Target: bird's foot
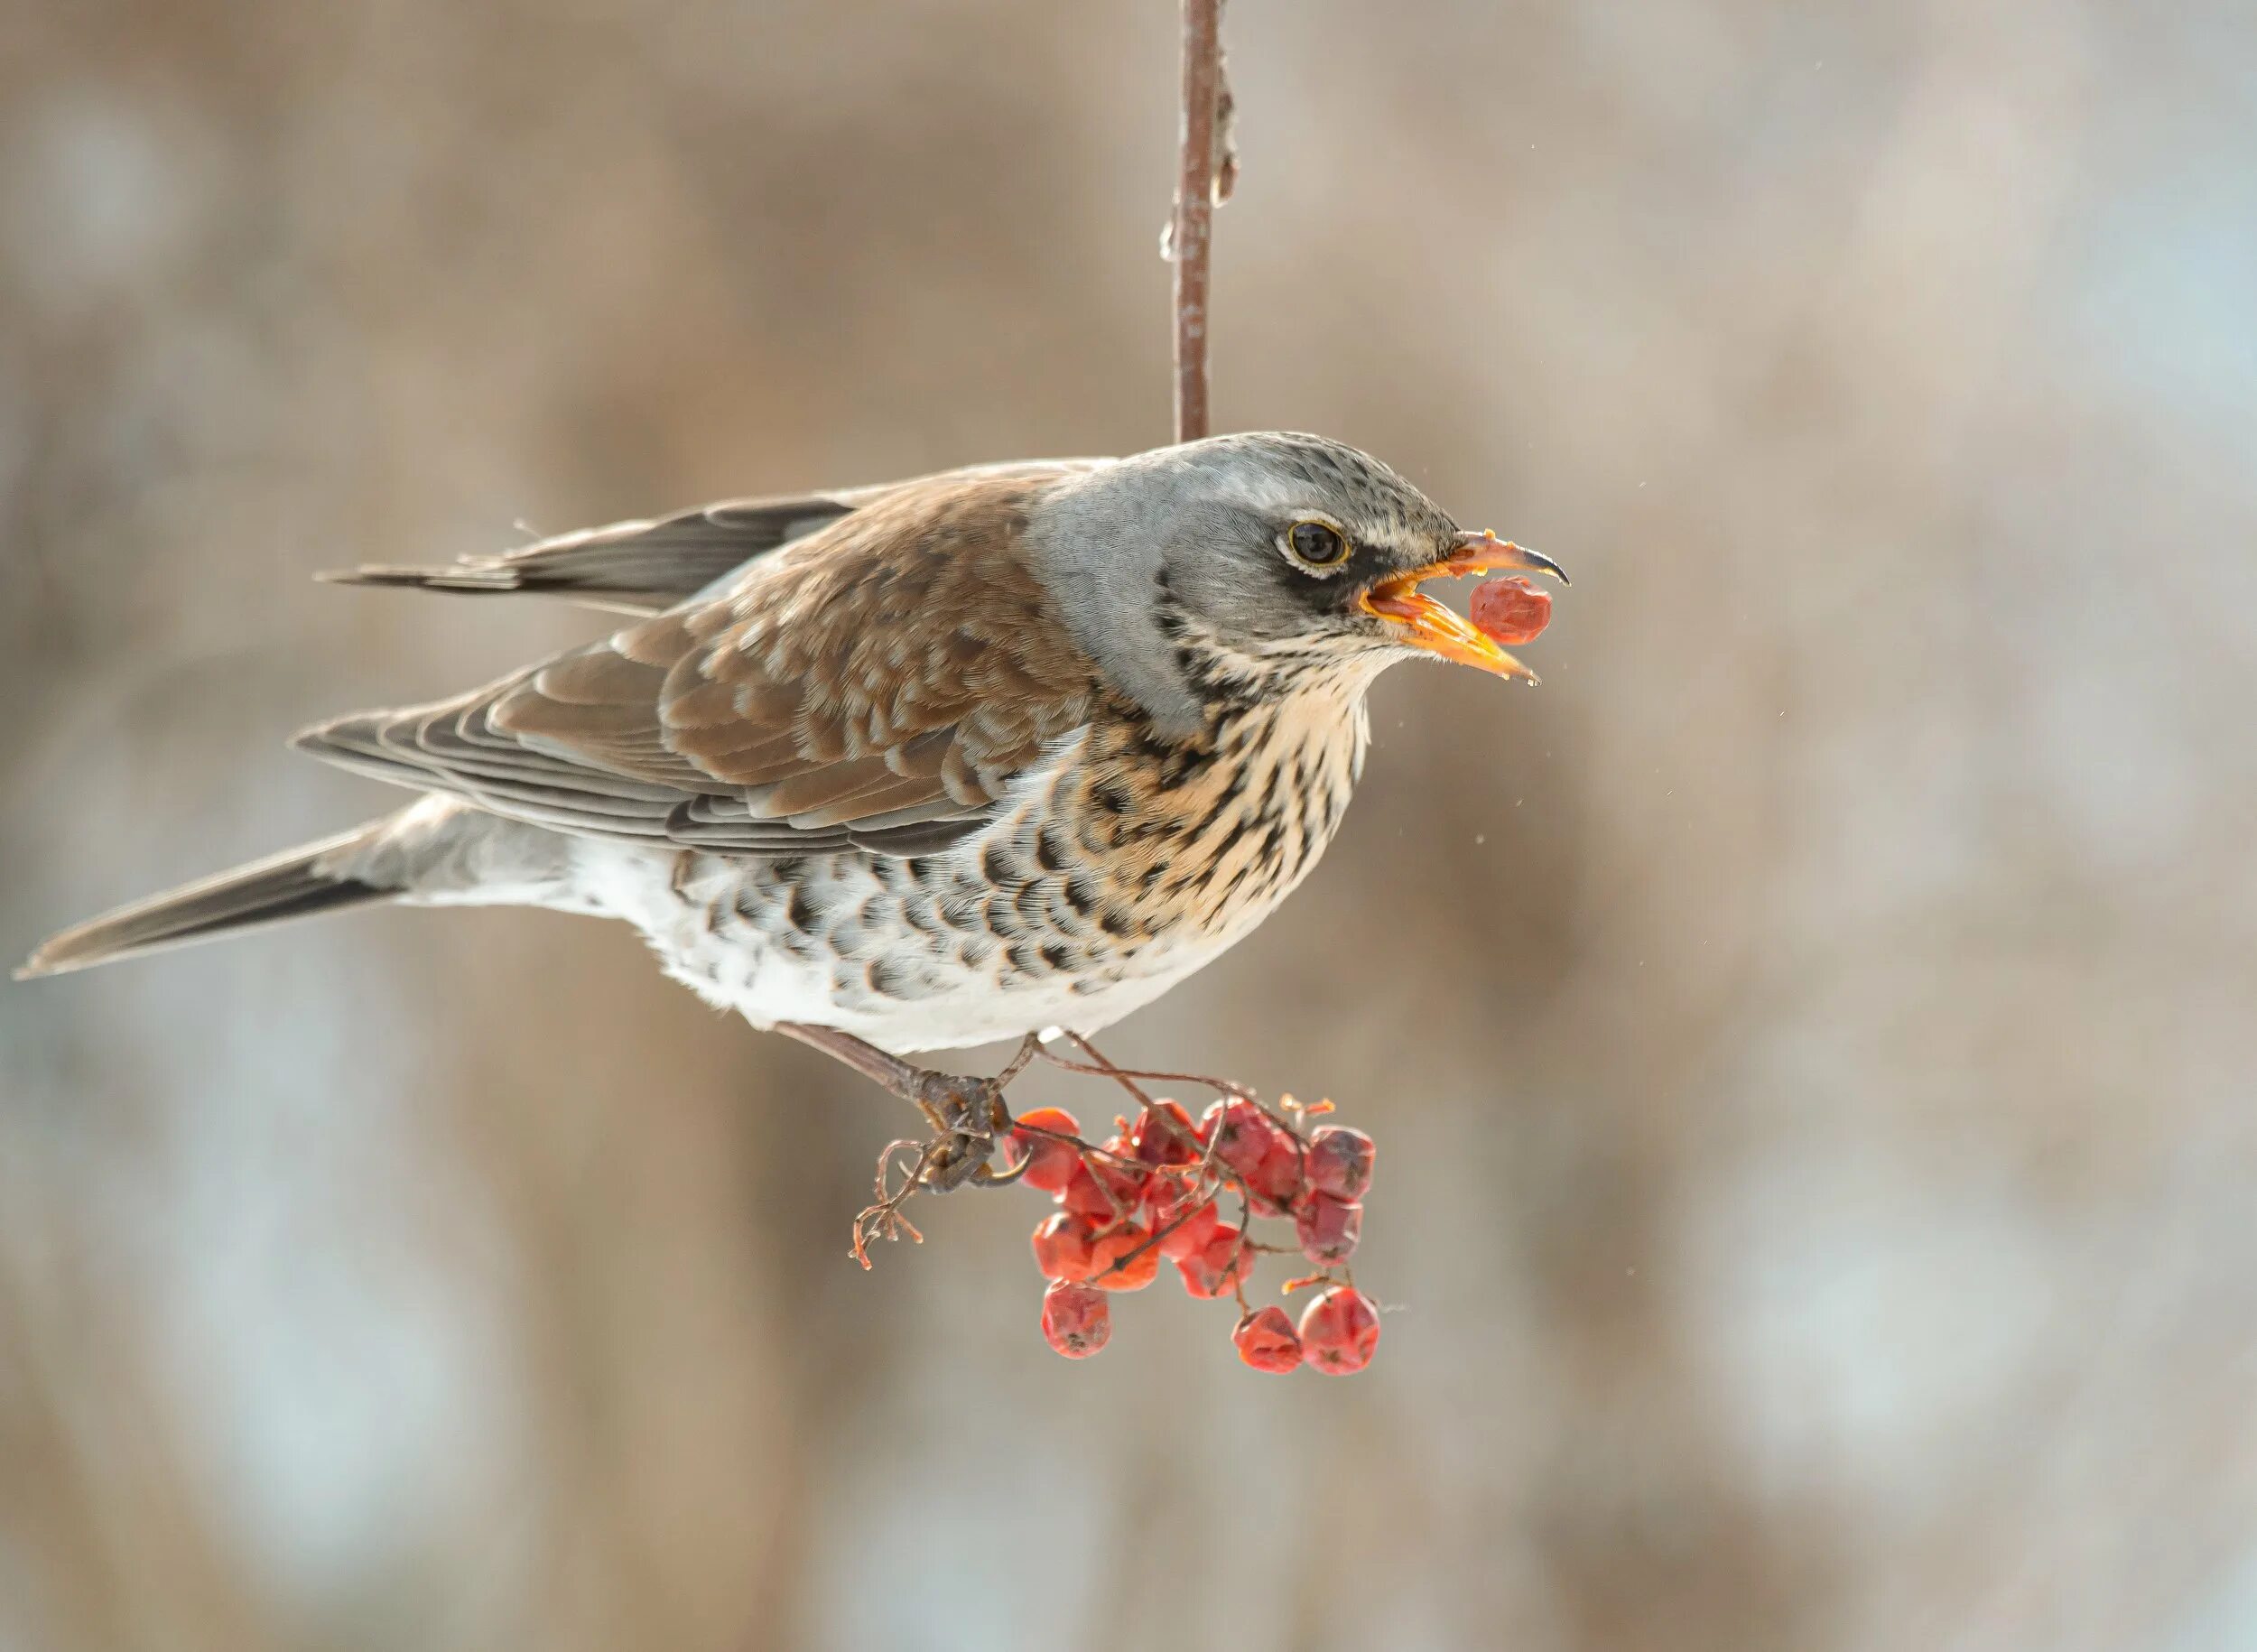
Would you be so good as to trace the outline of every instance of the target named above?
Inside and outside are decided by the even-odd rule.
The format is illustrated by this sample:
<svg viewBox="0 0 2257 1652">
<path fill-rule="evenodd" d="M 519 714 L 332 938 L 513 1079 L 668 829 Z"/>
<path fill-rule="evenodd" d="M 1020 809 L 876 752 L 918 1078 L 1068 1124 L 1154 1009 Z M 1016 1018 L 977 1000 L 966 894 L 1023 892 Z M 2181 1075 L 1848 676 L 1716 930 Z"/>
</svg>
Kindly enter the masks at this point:
<svg viewBox="0 0 2257 1652">
<path fill-rule="evenodd" d="M 989 1161 L 1011 1124 L 1011 1114 L 1003 1099 L 1004 1076 L 983 1079 L 923 1070 L 915 1080 L 916 1092 L 911 1098 L 934 1130 L 934 1137 L 919 1178 L 923 1186 L 933 1192 L 948 1192 L 971 1182 L 980 1183 L 1013 1179 L 991 1170 Z"/>
<path fill-rule="evenodd" d="M 995 1171 L 989 1161 L 1014 1123 L 1004 1096 L 1005 1090 L 1042 1049 L 1040 1036 L 1029 1034 L 1000 1072 L 989 1078 L 974 1078 L 920 1069 L 915 1074 L 912 1099 L 936 1131 L 921 1181 L 934 1192 L 946 1192 L 965 1184 L 1002 1185 L 1017 1180 L 1017 1170 Z"/>
<path fill-rule="evenodd" d="M 988 1163 L 1013 1122 L 1002 1093 L 1043 1048 L 1039 1036 L 1028 1035 L 999 1073 L 987 1079 L 953 1074 L 917 1066 L 841 1030 L 784 1021 L 775 1028 L 834 1056 L 918 1108 L 934 1134 L 923 1148 L 912 1185 L 943 1193 L 968 1183 L 1001 1184 L 1017 1179 L 1014 1173 L 993 1171 Z"/>
</svg>

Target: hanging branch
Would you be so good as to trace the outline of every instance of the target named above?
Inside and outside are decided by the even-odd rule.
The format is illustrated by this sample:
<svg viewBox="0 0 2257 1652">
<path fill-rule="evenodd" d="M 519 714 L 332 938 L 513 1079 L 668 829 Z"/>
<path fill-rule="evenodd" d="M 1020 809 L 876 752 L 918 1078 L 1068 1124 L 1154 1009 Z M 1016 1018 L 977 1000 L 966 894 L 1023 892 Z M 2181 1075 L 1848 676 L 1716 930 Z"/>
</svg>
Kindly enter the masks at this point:
<svg viewBox="0 0 2257 1652">
<path fill-rule="evenodd" d="M 1212 208 L 1230 198 L 1238 167 L 1231 129 L 1233 105 L 1223 67 L 1219 27 L 1224 0 L 1183 0 L 1182 93 L 1179 170 L 1174 211 L 1163 248 L 1174 265 L 1174 313 L 1175 441 L 1197 441 L 1209 433 L 1208 342 Z"/>
<path fill-rule="evenodd" d="M 925 1191 L 1017 1185 L 1052 1195 L 1054 1208 L 1030 1236 L 1034 1259 L 1045 1281 L 1041 1331 L 1054 1350 L 1076 1360 L 1100 1351 L 1110 1338 L 1110 1295 L 1143 1289 L 1169 1260 L 1193 1298 L 1227 1300 L 1238 1312 L 1231 1339 L 1242 1363 L 1275 1374 L 1305 1366 L 1338 1375 L 1363 1369 L 1380 1337 L 1377 1304 L 1357 1289 L 1348 1265 L 1358 1246 L 1375 1147 L 1363 1132 L 1313 1120 L 1332 1111 L 1332 1102 L 1265 1104 L 1252 1090 L 1228 1078 L 1119 1067 L 1077 1032 L 1062 1035 L 1085 1060 L 1070 1059 L 1033 1034 L 993 1081 L 974 1081 L 922 1071 L 840 1030 L 782 1022 L 777 1029 L 829 1052 L 920 1108 L 934 1134 L 889 1143 L 877 1160 L 873 1202 L 854 1220 L 852 1255 L 867 1269 L 877 1241 L 923 1239 L 903 1208 Z M 1231 195 L 1238 169 L 1219 30 L 1223 0 L 1183 0 L 1181 169 L 1162 252 L 1175 265 L 1175 434 L 1179 443 L 1209 433 L 1208 318 L 1212 211 Z M 1061 1071 L 1113 1080 L 1138 1109 L 1101 1141 L 1062 1109 L 1043 1106 L 1014 1118 L 1003 1092 L 1037 1057 Z M 1248 1278 L 1260 1257 L 1296 1254 L 1316 1269 L 1280 1285 L 1281 1295 L 1322 1286 L 1296 1323 L 1278 1304 L 1254 1307 Z M 1191 1085 L 1218 1096 L 1196 1122 L 1187 1109 L 1145 1086 Z M 1291 1221 L 1293 1243 L 1268 1243 L 1253 1236 L 1257 1219 Z"/>
</svg>

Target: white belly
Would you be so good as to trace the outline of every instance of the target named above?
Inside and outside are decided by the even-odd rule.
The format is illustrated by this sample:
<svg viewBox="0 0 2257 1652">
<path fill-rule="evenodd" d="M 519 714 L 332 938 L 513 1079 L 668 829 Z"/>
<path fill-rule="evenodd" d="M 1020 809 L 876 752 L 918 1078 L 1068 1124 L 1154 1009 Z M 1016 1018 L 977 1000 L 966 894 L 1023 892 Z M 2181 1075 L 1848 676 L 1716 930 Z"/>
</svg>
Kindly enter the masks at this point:
<svg viewBox="0 0 2257 1652">
<path fill-rule="evenodd" d="M 1137 850 L 1142 820 L 1096 851 L 1049 849 L 1049 866 L 1037 868 L 1046 819 L 1059 807 L 1084 807 L 1086 733 L 1020 777 L 995 818 L 950 848 L 907 860 L 884 860 L 850 850 L 760 861 L 596 840 L 571 840 L 562 877 L 552 867 L 535 901 L 618 916 L 639 929 L 670 975 L 762 1028 L 791 1020 L 839 1028 L 899 1053 L 944 1049 L 1011 1039 L 1054 1026 L 1094 1033 L 1150 1002 L 1249 933 L 1305 875 L 1331 835 L 1359 765 L 1365 732 L 1359 681 L 1322 703 L 1290 702 L 1224 737 L 1224 761 L 1154 812 L 1157 825 L 1182 828 L 1171 852 L 1193 858 L 1194 882 L 1162 883 L 1149 849 Z M 1256 818 L 1254 800 L 1282 799 L 1272 813 Z"/>
<path fill-rule="evenodd" d="M 955 1048 L 1012 1039 L 1053 1026 L 1095 1033 L 1148 1003 L 1219 955 L 1254 926 L 1258 914 L 1223 932 L 1147 942 L 1132 954 L 1093 971 L 1009 980 L 1000 970 L 958 970 L 939 974 L 931 991 L 905 1002 L 859 1002 L 839 989 L 838 963 L 827 955 L 806 960 L 753 933 L 715 925 L 711 913 L 736 871 L 706 858 L 684 883 L 679 853 L 585 840 L 575 847 L 576 884 L 589 909 L 625 920 L 642 932 L 666 971 L 714 1005 L 738 1012 L 757 1027 L 792 1020 L 840 1028 L 896 1053 Z M 802 878 L 818 887 L 822 902 L 854 904 L 882 892 L 868 862 L 857 856 L 825 856 L 803 860 Z M 949 852 L 976 864 L 979 839 Z M 901 944 L 905 957 L 915 948 L 915 936 Z"/>
</svg>

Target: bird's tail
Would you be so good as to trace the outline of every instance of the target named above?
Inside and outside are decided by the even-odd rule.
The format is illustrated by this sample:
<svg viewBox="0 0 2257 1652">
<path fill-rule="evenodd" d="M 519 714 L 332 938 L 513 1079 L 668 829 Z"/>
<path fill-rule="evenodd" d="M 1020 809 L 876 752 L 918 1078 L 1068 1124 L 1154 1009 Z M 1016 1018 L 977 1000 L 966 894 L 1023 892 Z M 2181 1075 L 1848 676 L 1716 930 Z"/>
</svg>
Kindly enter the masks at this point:
<svg viewBox="0 0 2257 1652">
<path fill-rule="evenodd" d="M 71 971 L 127 957 L 212 939 L 281 921 L 395 897 L 403 891 L 367 880 L 355 869 L 392 821 L 386 820 L 209 877 L 129 905 L 66 930 L 47 940 L 15 973 L 18 979 Z"/>
</svg>

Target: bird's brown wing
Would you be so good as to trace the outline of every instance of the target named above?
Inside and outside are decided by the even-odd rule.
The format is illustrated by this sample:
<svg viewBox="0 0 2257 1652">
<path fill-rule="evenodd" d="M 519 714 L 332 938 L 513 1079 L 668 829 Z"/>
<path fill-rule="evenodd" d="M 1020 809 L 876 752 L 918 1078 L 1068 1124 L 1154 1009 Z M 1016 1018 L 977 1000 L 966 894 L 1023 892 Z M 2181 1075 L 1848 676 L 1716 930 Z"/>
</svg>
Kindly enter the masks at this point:
<svg viewBox="0 0 2257 1652">
<path fill-rule="evenodd" d="M 677 608 L 464 697 L 422 708 L 348 717 L 301 735 L 300 747 L 342 766 L 564 831 L 762 856 L 851 847 L 899 855 L 929 852 L 986 820 L 1014 778 L 1089 718 L 1097 691 L 1093 667 L 1061 626 L 1020 552 L 1027 498 L 1046 478 L 1019 473 L 952 476 L 900 488 L 750 566 L 724 593 Z"/>
<path fill-rule="evenodd" d="M 546 594 L 601 609 L 651 615 L 695 597 L 753 560 L 821 531 L 848 514 L 902 491 L 925 491 L 946 480 L 1054 478 L 1101 461 L 1063 459 L 989 467 L 912 481 L 805 495 L 728 501 L 657 519 L 627 521 L 545 538 L 500 554 L 465 558 L 450 566 L 369 565 L 320 576 L 330 582 L 473 595 Z"/>
</svg>

